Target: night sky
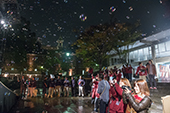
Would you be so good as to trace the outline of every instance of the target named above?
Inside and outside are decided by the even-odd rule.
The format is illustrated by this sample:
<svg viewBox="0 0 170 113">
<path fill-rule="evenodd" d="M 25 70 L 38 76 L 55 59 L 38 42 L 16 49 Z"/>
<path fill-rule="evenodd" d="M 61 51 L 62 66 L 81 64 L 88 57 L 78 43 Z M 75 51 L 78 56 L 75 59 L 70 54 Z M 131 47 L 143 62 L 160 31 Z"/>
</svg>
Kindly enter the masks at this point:
<svg viewBox="0 0 170 113">
<path fill-rule="evenodd" d="M 110 23 L 111 15 L 114 15 L 114 18 L 117 18 L 118 22 L 128 22 L 133 23 L 140 19 L 141 23 L 141 27 L 140 28 L 143 34 L 144 35 L 153 34 L 169 28 L 170 26 L 170 0 L 161 0 L 163 1 L 157 0 L 22 0 L 18 0 L 20 6 L 20 10 L 21 16 L 25 17 L 32 23 L 31 25 L 32 31 L 36 32 L 38 38 L 42 40 L 43 46 L 48 44 L 53 46 L 57 46 L 56 40 L 61 36 L 65 41 L 64 45 L 72 44 L 77 39 L 79 35 L 84 29 L 89 27 L 92 25 L 97 25 L 106 23 Z M 82 16 L 80 19 L 80 15 Z"/>
</svg>

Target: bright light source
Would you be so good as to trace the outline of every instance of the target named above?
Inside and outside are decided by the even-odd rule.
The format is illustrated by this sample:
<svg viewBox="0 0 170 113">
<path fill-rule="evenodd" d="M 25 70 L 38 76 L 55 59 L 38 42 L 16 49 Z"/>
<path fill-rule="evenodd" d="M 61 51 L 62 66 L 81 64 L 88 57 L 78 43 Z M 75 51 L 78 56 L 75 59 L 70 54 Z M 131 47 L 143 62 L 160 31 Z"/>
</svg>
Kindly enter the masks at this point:
<svg viewBox="0 0 170 113">
<path fill-rule="evenodd" d="M 7 77 L 8 75 L 9 74 L 4 74 L 4 77 Z"/>
<path fill-rule="evenodd" d="M 5 21 L 3 20 L 1 20 L 1 24 L 5 24 Z"/>
<path fill-rule="evenodd" d="M 70 56 L 70 53 L 66 53 L 66 56 Z"/>
<path fill-rule="evenodd" d="M 43 66 L 41 66 L 41 69 L 43 69 Z"/>
</svg>

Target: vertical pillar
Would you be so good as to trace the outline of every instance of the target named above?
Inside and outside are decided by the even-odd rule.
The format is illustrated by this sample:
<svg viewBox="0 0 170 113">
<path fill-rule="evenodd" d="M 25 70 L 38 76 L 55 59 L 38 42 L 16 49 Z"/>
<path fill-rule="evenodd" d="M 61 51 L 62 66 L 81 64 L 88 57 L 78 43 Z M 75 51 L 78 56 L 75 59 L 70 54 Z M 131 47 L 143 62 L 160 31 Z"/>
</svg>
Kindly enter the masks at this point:
<svg viewBox="0 0 170 113">
<path fill-rule="evenodd" d="M 151 47 L 152 56 L 153 64 L 156 64 L 156 54 L 155 49 L 155 45 L 152 44 Z"/>
</svg>

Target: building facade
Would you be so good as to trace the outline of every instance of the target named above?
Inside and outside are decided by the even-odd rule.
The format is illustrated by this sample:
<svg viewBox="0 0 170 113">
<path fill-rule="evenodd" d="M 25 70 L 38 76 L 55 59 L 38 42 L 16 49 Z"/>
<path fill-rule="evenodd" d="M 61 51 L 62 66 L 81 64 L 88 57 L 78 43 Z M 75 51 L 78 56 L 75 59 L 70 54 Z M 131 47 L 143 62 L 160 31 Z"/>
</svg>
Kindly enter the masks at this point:
<svg viewBox="0 0 170 113">
<path fill-rule="evenodd" d="M 111 55 L 112 54 L 113 56 L 109 58 L 109 68 L 111 68 L 116 65 L 117 67 L 121 68 L 122 65 L 126 63 L 128 63 L 132 65 L 136 70 L 137 67 L 139 62 L 143 62 L 144 65 L 151 59 L 156 66 L 157 73 L 158 79 L 161 82 L 170 82 L 170 29 L 166 30 L 148 37 L 145 37 L 144 39 L 137 41 L 133 44 L 128 46 L 121 47 L 120 49 L 128 50 L 128 51 L 127 55 L 126 53 L 124 59 L 120 59 L 124 61 L 124 63 L 120 62 L 118 55 L 114 55 L 114 53 L 112 50 L 109 54 Z"/>
</svg>

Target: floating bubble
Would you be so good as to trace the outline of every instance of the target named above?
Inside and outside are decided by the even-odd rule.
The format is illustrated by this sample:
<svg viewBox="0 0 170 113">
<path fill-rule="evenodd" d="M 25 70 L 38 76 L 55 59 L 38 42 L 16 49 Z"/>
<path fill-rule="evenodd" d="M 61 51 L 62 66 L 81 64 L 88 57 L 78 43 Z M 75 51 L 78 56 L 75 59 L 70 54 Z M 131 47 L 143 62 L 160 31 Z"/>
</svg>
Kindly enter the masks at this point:
<svg viewBox="0 0 170 113">
<path fill-rule="evenodd" d="M 130 19 L 130 17 L 128 16 L 125 17 L 128 19 Z"/>
<path fill-rule="evenodd" d="M 146 34 L 141 34 L 141 36 L 146 36 Z"/>
<path fill-rule="evenodd" d="M 153 25 L 154 29 L 156 26 L 157 25 Z"/>
<path fill-rule="evenodd" d="M 64 0 L 65 3 L 68 3 L 68 0 Z"/>
<path fill-rule="evenodd" d="M 85 21 L 87 18 L 88 17 L 83 14 L 82 14 L 78 17 L 82 20 L 80 21 Z"/>
<path fill-rule="evenodd" d="M 113 6 L 109 8 L 111 9 L 110 10 L 113 12 L 117 11 L 115 10 L 117 9 Z"/>
<path fill-rule="evenodd" d="M 129 7 L 129 10 L 132 11 L 134 9 L 131 7 Z"/>
<path fill-rule="evenodd" d="M 11 12 L 9 11 L 11 10 L 7 11 L 7 13 Z"/>
</svg>

